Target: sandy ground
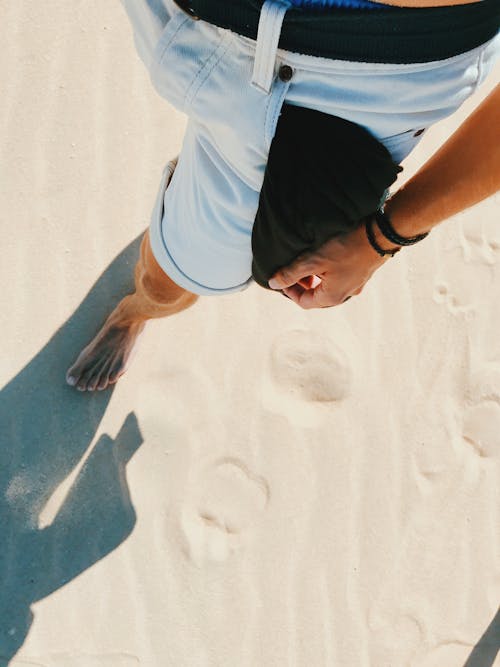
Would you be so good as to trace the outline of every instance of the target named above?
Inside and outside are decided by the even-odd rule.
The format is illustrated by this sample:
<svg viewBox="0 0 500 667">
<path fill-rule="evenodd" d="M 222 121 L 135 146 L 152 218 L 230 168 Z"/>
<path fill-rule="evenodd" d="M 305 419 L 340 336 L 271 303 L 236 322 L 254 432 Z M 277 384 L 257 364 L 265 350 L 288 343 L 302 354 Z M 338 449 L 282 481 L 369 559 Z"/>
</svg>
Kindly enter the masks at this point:
<svg viewBox="0 0 500 667">
<path fill-rule="evenodd" d="M 486 667 L 499 664 L 499 577 L 500 315 L 500 194 L 443 224 L 425 242 L 400 254 L 375 275 L 361 296 L 335 309 L 307 312 L 255 286 L 243 294 L 204 299 L 179 317 L 149 324 L 130 371 L 113 392 L 84 396 L 65 385 L 64 371 L 129 286 L 140 235 L 148 222 L 162 167 L 179 149 L 186 120 L 155 94 L 135 53 L 126 17 L 118 2 L 4 0 L 0 2 L 1 83 L 0 138 L 2 355 L 0 361 L 0 521 L 0 664 L 18 667 Z M 407 174 L 422 162 L 500 78 L 499 69 L 458 115 L 432 129 L 407 164 Z"/>
</svg>

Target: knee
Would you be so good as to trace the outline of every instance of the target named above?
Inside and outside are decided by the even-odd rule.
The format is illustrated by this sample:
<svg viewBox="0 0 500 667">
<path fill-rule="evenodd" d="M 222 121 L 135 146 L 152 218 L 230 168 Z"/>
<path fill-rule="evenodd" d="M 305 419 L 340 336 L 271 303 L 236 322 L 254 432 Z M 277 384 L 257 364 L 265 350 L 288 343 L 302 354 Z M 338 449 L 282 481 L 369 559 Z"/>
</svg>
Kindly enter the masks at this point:
<svg viewBox="0 0 500 667">
<path fill-rule="evenodd" d="M 175 283 L 161 268 L 154 256 L 151 247 L 148 233 L 146 233 L 141 246 L 141 256 L 137 266 L 135 275 L 136 289 L 142 296 L 155 305 L 159 307 L 163 307 L 175 310 L 185 308 L 189 306 L 197 300 L 197 296 L 187 291 Z"/>
<path fill-rule="evenodd" d="M 144 273 L 139 279 L 139 285 L 140 289 L 150 302 L 151 301 L 160 306 L 176 306 L 188 301 L 191 296 L 196 300 L 196 297 L 177 285 L 167 276 L 157 276 Z"/>
</svg>

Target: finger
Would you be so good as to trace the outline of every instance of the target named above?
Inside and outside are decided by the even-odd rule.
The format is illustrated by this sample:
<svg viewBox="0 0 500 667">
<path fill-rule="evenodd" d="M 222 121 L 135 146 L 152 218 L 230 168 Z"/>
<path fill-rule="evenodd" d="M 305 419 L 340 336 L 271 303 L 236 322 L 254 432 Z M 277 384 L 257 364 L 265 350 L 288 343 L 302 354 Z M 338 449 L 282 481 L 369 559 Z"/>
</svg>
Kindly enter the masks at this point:
<svg viewBox="0 0 500 667">
<path fill-rule="evenodd" d="M 324 308 L 336 306 L 341 304 L 351 296 L 346 294 L 345 292 L 332 292 L 330 287 L 330 290 L 325 289 L 325 282 L 323 282 L 314 289 L 304 291 L 299 297 L 298 305 L 305 309 Z"/>
<path fill-rule="evenodd" d="M 321 282 L 321 278 L 315 275 L 311 275 L 298 281 L 299 282 L 297 283 L 306 289 L 312 289 L 318 286 Z"/>
<path fill-rule="evenodd" d="M 307 309 L 317 307 L 322 307 L 319 303 L 319 292 L 314 298 L 314 295 L 321 285 L 313 289 L 305 289 L 299 283 L 283 289 L 282 293 L 297 304 L 300 308 Z"/>
<path fill-rule="evenodd" d="M 269 281 L 269 286 L 273 289 L 282 289 L 290 287 L 300 281 L 318 273 L 318 262 L 314 255 L 309 255 L 305 256 L 301 256 L 289 265 L 280 269 L 274 275 Z"/>
<path fill-rule="evenodd" d="M 292 286 L 284 289 L 283 288 L 282 293 L 284 294 L 298 305 L 300 305 L 300 299 L 302 295 L 306 290 L 300 284 L 296 284 Z"/>
<path fill-rule="evenodd" d="M 304 309 L 323 308 L 332 306 L 337 304 L 331 296 L 329 297 L 324 291 L 322 284 L 314 289 L 304 290 L 298 299 L 298 305 Z"/>
</svg>

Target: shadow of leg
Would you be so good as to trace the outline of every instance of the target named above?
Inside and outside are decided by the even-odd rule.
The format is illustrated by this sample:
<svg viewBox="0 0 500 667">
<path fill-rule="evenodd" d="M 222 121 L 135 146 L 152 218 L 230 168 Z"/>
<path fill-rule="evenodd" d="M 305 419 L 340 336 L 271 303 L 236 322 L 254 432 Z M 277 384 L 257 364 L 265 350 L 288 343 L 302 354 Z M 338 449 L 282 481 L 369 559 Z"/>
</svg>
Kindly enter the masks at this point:
<svg viewBox="0 0 500 667">
<path fill-rule="evenodd" d="M 101 437 L 92 451 L 51 526 L 39 532 L 38 539 L 33 540 L 33 549 L 36 553 L 36 583 L 32 590 L 32 601 L 45 597 L 70 581 L 120 545 L 132 532 L 136 517 L 130 497 L 125 471 L 126 464 L 143 442 L 135 416 L 132 412 L 127 418 L 115 441 L 105 435 Z"/>
<path fill-rule="evenodd" d="M 474 648 L 463 667 L 493 667 L 496 657 L 500 650 L 500 608 L 492 621 Z"/>
<path fill-rule="evenodd" d="M 47 532 L 38 530 L 38 514 L 60 484 L 76 466 L 92 441 L 113 392 L 82 396 L 66 385 L 65 372 L 75 354 L 96 331 L 116 303 L 127 293 L 133 291 L 133 270 L 138 257 L 141 234 L 111 264 L 97 281 L 74 313 L 30 362 L 0 391 L 0 524 L 1 534 L 0 565 L 0 663 L 7 663 L 22 645 L 32 621 L 31 603 L 66 582 L 112 549 L 129 533 L 135 520 L 127 493 L 117 493 L 125 485 L 123 470 L 125 463 L 142 441 L 134 418 L 129 418 L 114 446 L 109 439 L 101 439 L 93 455 L 97 458 L 107 442 L 109 453 L 101 455 L 107 467 L 107 478 L 111 478 L 111 456 L 118 456 L 114 461 L 115 490 L 109 510 L 120 518 L 120 525 L 108 536 L 98 527 L 97 548 L 93 540 L 92 498 L 83 499 L 85 493 L 95 493 L 95 487 L 83 484 L 77 499 L 84 511 L 80 525 L 86 525 L 86 538 L 91 545 L 80 557 L 74 551 L 63 557 L 58 550 L 67 534 L 77 540 L 68 518 L 56 537 L 53 524 Z M 54 523 L 66 516 L 64 510 Z"/>
</svg>

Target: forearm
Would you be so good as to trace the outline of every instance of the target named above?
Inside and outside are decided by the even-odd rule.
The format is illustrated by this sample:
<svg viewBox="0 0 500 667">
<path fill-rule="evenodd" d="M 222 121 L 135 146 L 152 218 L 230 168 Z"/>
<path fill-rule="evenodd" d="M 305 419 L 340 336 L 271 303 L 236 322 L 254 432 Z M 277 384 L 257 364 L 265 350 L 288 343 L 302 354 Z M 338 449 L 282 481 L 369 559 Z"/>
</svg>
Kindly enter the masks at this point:
<svg viewBox="0 0 500 667">
<path fill-rule="evenodd" d="M 437 152 L 388 202 L 386 208 L 394 227 L 402 236 L 407 237 L 426 232 L 449 217 L 477 203 L 495 193 L 500 187 L 500 84 L 492 92 Z"/>
</svg>

